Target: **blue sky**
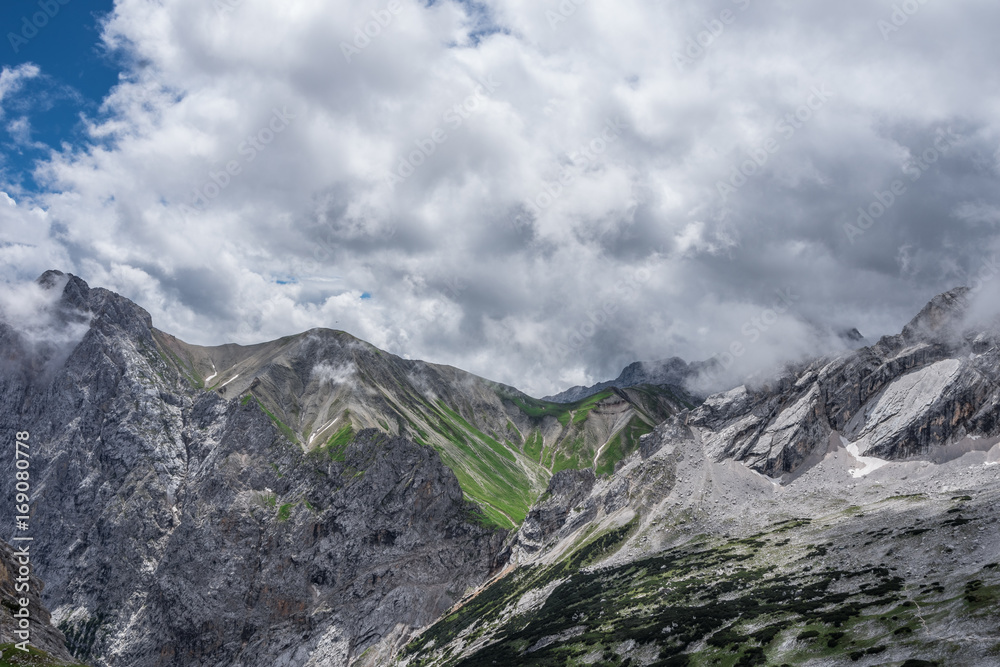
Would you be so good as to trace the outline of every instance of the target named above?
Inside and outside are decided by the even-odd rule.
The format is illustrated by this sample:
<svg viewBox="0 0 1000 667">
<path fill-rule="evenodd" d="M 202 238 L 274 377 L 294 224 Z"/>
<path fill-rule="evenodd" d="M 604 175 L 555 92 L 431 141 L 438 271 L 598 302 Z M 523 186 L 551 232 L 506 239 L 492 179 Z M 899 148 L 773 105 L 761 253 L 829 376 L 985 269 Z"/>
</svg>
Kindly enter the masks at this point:
<svg viewBox="0 0 1000 667">
<path fill-rule="evenodd" d="M 100 19 L 114 8 L 111 0 L 71 0 L 64 5 L 53 2 L 59 9 L 32 38 L 22 42 L 23 35 L 33 34 L 23 23 L 42 11 L 37 1 L 9 0 L 0 6 L 0 23 L 4 37 L 0 45 L 0 68 L 12 68 L 28 63 L 36 64 L 41 70 L 40 76 L 25 82 L 19 91 L 4 101 L 5 114 L 0 138 L 3 160 L 0 164 L 5 181 L 22 184 L 27 190 L 37 189 L 31 174 L 36 160 L 47 156 L 48 149 L 25 143 L 9 131 L 9 123 L 25 116 L 29 121 L 31 142 L 58 148 L 63 141 L 78 144 L 82 140 L 80 114 L 95 117 L 99 112 L 100 103 L 118 80 L 119 69 L 114 58 L 101 47 Z"/>
</svg>

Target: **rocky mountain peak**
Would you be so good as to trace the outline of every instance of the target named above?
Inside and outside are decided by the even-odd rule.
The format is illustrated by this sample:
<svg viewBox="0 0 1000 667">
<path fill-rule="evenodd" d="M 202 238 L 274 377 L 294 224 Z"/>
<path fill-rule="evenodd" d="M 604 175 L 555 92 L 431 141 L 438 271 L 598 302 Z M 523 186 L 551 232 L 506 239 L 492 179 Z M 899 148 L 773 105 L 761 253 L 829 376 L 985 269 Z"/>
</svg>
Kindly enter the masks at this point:
<svg viewBox="0 0 1000 667">
<path fill-rule="evenodd" d="M 564 403 L 578 401 L 610 388 L 623 389 L 643 385 L 666 386 L 681 389 L 687 379 L 698 372 L 700 364 L 689 364 L 678 356 L 650 362 L 636 361 L 626 366 L 616 379 L 598 383 L 588 387 L 576 386 L 552 396 L 547 396 L 543 400 Z"/>
<path fill-rule="evenodd" d="M 40 308 L 42 314 L 46 314 L 49 319 L 43 323 L 45 329 L 57 334 L 67 334 L 65 330 L 85 323 L 91 328 L 100 329 L 106 336 L 117 330 L 129 336 L 137 336 L 147 341 L 151 340 L 152 318 L 148 312 L 127 298 L 103 288 L 92 288 L 82 279 L 72 274 L 56 270 L 47 270 L 34 281 L 49 298 Z M 39 328 L 40 324 L 36 322 L 33 328 Z"/>
<path fill-rule="evenodd" d="M 90 309 L 90 289 L 87 283 L 73 274 L 67 274 L 57 270 L 48 270 L 35 281 L 44 291 L 58 294 L 55 306 L 61 316 L 72 321 L 80 321 Z"/>
<path fill-rule="evenodd" d="M 66 274 L 60 270 L 51 269 L 46 271 L 36 279 L 36 283 L 46 289 L 52 289 L 57 286 L 65 285 L 66 281 Z"/>
<path fill-rule="evenodd" d="M 971 290 L 967 287 L 958 287 L 935 297 L 903 328 L 902 335 L 907 343 L 922 341 L 929 342 L 941 342 L 954 337 L 961 332 L 957 331 L 969 306 L 968 296 Z"/>
</svg>

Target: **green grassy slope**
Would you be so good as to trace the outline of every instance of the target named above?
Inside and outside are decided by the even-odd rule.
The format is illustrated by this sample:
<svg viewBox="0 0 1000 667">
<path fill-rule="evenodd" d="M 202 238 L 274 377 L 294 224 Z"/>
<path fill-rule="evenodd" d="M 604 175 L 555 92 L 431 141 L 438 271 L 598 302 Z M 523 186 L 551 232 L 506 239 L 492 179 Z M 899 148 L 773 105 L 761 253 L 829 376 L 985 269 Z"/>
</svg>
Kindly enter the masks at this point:
<svg viewBox="0 0 1000 667">
<path fill-rule="evenodd" d="M 45 652 L 30 646 L 27 652 L 16 648 L 12 643 L 0 644 L 0 667 L 88 667 L 84 665 L 75 663 L 71 665 L 55 659 Z"/>
<path fill-rule="evenodd" d="M 404 436 L 438 451 L 444 463 L 454 471 L 466 495 L 481 507 L 487 521 L 507 529 L 519 524 L 554 472 L 569 468 L 596 468 L 601 474 L 612 471 L 615 463 L 636 449 L 639 437 L 689 403 L 687 397 L 656 387 L 606 391 L 569 405 L 536 400 L 510 387 L 500 385 L 454 368 L 401 359 L 341 332 L 315 330 L 304 334 L 249 347 L 229 345 L 216 348 L 193 347 L 165 334 L 157 333 L 158 354 L 176 367 L 179 381 L 198 390 L 213 390 L 228 399 L 254 400 L 288 440 L 308 451 L 320 449 L 337 458 L 355 433 L 369 427 Z"/>
<path fill-rule="evenodd" d="M 673 413 L 666 403 L 644 406 L 608 391 L 574 404 L 562 405 L 543 402 L 522 395 L 511 398 L 498 389 L 496 411 L 505 408 L 503 429 L 497 428 L 496 420 L 485 419 L 470 406 L 451 406 L 442 399 L 434 401 L 416 391 L 384 392 L 380 401 L 369 401 L 364 410 L 348 399 L 320 419 L 341 425 L 321 446 L 336 456 L 358 430 L 372 427 L 404 434 L 420 444 L 437 449 L 446 465 L 454 471 L 466 495 L 481 506 L 486 517 L 497 526 L 511 529 L 520 523 L 553 474 L 563 469 L 592 467 L 599 452 L 597 472 L 609 473 L 617 462 L 638 448 L 638 438 Z M 282 433 L 292 441 L 304 443 L 309 440 L 308 432 L 297 432 L 280 417 L 283 407 L 273 400 L 249 390 Z M 591 414 L 612 398 L 620 414 L 598 420 Z"/>
</svg>

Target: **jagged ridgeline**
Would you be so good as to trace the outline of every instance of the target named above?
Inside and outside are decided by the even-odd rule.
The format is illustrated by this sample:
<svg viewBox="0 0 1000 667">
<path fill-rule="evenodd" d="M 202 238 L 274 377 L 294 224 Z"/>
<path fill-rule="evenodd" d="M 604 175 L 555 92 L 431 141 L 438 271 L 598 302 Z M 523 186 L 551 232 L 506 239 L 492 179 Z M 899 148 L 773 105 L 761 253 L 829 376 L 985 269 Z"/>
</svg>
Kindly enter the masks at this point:
<svg viewBox="0 0 1000 667">
<path fill-rule="evenodd" d="M 74 660 L 104 667 L 123 665 L 343 667 L 602 664 L 617 667 L 718 664 L 996 665 L 1000 650 L 996 637 L 1000 592 L 996 500 L 1000 491 L 1000 327 L 969 310 L 968 289 L 937 296 L 901 333 L 859 350 L 792 366 L 777 377 L 709 397 L 689 412 L 690 400 L 661 380 L 681 364 L 630 367 L 612 386 L 577 388 L 560 402 L 542 401 L 453 368 L 400 359 L 340 332 L 318 330 L 255 346 L 194 347 L 153 329 L 149 314 L 125 298 L 58 272 L 47 272 L 26 294 L 37 303 L 29 317 L 15 311 L 0 316 L 0 429 L 31 431 L 32 451 L 34 564 L 46 583 L 43 601 Z M 13 496 L 14 478 L 0 475 L 0 495 Z M 658 386 L 627 384 L 641 375 Z"/>
<path fill-rule="evenodd" d="M 455 473 L 466 496 L 481 508 L 485 522 L 510 529 L 519 525 L 554 473 L 564 469 L 594 468 L 598 473 L 612 473 L 615 464 L 637 449 L 639 437 L 682 409 L 693 407 L 693 399 L 678 388 L 650 385 L 624 389 L 610 388 L 576 402 L 557 403 L 535 399 L 511 387 L 492 382 L 452 367 L 404 359 L 383 351 L 344 332 L 318 329 L 254 346 L 225 345 L 214 347 L 193 346 L 165 333 L 153 330 L 158 353 L 195 386 L 244 403 L 256 402 L 287 438 L 317 456 L 341 457 L 356 433 L 371 427 L 437 449 L 444 463 Z"/>
</svg>

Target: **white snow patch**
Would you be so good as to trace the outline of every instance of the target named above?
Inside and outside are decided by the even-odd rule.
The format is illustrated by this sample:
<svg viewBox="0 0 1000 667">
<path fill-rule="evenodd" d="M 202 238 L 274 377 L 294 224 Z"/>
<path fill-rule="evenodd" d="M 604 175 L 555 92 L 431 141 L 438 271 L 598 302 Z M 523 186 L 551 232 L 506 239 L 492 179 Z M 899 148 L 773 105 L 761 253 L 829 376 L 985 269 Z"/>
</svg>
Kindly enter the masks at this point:
<svg viewBox="0 0 1000 667">
<path fill-rule="evenodd" d="M 328 423 L 312 433 L 307 444 L 311 445 L 317 436 L 318 436 L 324 431 L 335 424 L 339 420 L 339 416 Z"/>
<path fill-rule="evenodd" d="M 216 368 L 214 364 L 214 362 L 212 362 L 213 374 L 207 377 L 204 382 L 207 385 L 209 381 L 210 381 L 218 375 L 217 369 Z"/>
<path fill-rule="evenodd" d="M 987 454 L 987 460 L 986 465 L 997 465 L 1000 461 L 1000 445 L 995 445 Z"/>
<path fill-rule="evenodd" d="M 855 460 L 863 466 L 862 468 L 855 468 L 850 470 L 850 474 L 855 478 L 865 477 L 872 472 L 887 465 L 890 461 L 873 457 L 861 456 L 857 443 L 850 443 L 841 435 L 841 439 L 847 450 Z"/>
<path fill-rule="evenodd" d="M 220 386 L 220 388 L 224 387 L 233 381 L 240 377 L 240 374 L 237 374 L 228 380 Z"/>
</svg>

